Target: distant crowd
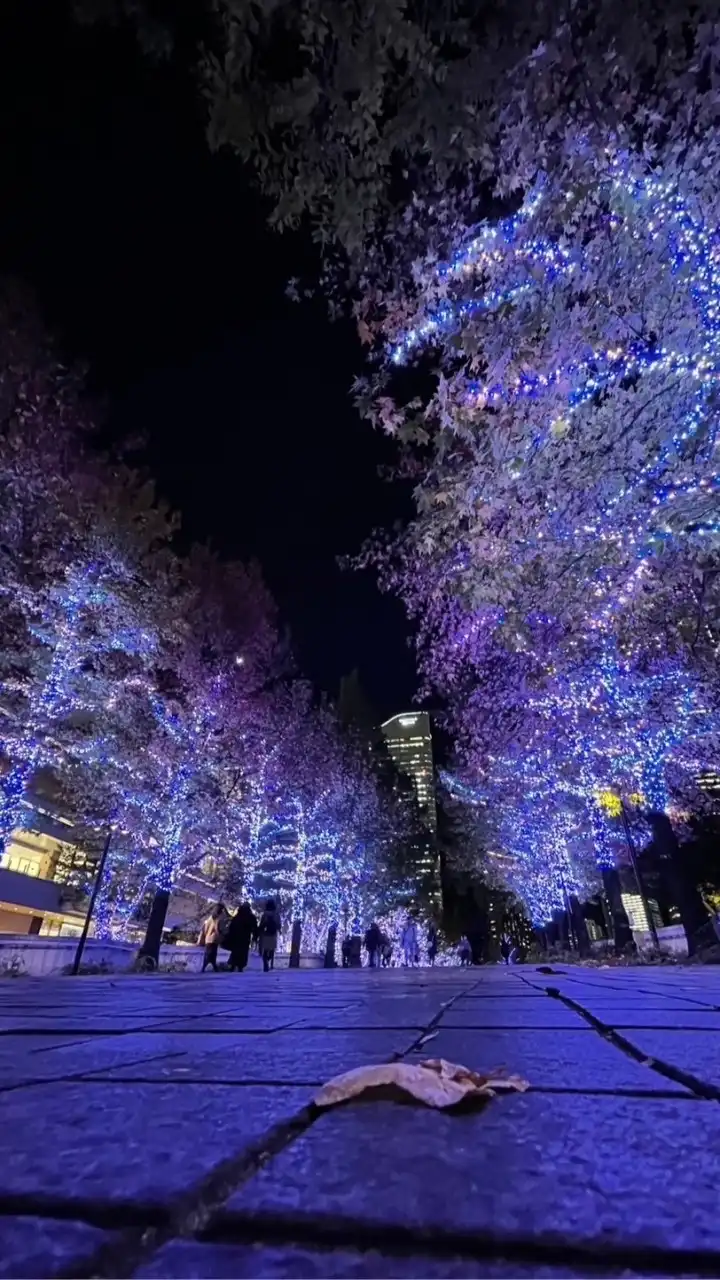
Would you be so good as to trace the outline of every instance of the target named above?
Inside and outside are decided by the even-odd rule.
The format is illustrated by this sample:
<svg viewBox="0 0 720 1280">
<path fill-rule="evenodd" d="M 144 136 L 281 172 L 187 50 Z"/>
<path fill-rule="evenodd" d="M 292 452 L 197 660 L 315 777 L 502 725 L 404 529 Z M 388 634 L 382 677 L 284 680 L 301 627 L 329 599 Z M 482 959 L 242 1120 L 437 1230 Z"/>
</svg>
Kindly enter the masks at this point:
<svg viewBox="0 0 720 1280">
<path fill-rule="evenodd" d="M 368 960 L 368 967 L 391 967 L 393 958 L 393 944 L 387 933 L 383 932 L 377 923 L 373 922 L 365 933 L 364 944 Z M 418 925 L 415 919 L 409 915 L 403 925 L 399 938 L 400 956 L 399 962 L 402 967 L 413 968 L 422 964 Z M 467 936 L 463 936 L 455 949 L 451 952 L 445 951 L 443 956 L 450 958 L 454 957 L 461 967 L 470 967 L 475 961 L 472 944 Z M 500 943 L 500 955 L 505 964 L 521 963 L 525 955 L 521 948 L 514 943 L 509 934 L 503 933 Z M 431 967 L 435 966 L 439 950 L 438 929 L 431 921 L 427 926 L 426 947 L 427 962 Z M 352 952 L 352 939 L 346 938 L 342 946 L 343 966 L 348 967 L 353 963 Z"/>
<path fill-rule="evenodd" d="M 217 969 L 219 948 L 229 951 L 229 970 L 240 972 L 247 967 L 251 947 L 256 945 L 266 972 L 274 968 L 274 960 L 281 928 L 280 914 L 275 900 L 270 897 L 258 919 L 249 902 L 242 902 L 232 915 L 223 903 L 218 903 L 203 923 L 198 938 L 198 944 L 204 947 L 202 973 L 208 968 Z M 394 948 L 392 939 L 374 920 L 364 935 L 363 943 L 369 968 L 388 968 L 393 966 Z M 409 914 L 400 931 L 398 963 L 405 968 L 415 968 L 421 964 L 420 934 L 417 921 Z M 341 945 L 342 967 L 358 967 L 362 962 L 359 937 L 345 937 Z M 503 933 L 500 944 L 501 957 L 505 964 L 520 963 L 524 957 L 521 948 L 515 945 L 507 933 Z M 426 956 L 430 967 L 435 966 L 439 950 L 438 929 L 431 921 L 426 927 Z M 468 937 L 463 935 L 455 951 L 456 960 L 461 967 L 470 967 L 474 961 L 473 948 Z"/>
</svg>

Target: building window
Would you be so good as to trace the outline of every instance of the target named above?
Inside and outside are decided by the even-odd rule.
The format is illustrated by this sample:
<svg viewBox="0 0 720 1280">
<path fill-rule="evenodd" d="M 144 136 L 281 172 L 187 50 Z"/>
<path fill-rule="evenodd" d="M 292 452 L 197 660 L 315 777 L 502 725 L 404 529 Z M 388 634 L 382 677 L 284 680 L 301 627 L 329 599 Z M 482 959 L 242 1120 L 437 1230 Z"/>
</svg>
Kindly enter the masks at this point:
<svg viewBox="0 0 720 1280">
<path fill-rule="evenodd" d="M 18 855 L 6 855 L 3 861 L 3 865 L 6 869 L 30 876 L 39 876 L 39 864 L 31 859 L 22 857 Z"/>
</svg>

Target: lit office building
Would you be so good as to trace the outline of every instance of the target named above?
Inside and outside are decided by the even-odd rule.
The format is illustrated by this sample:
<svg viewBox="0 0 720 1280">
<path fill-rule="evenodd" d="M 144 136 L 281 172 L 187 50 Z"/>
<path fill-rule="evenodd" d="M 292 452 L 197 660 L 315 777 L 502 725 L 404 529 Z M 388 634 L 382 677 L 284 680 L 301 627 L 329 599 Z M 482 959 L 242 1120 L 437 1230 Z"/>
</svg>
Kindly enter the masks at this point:
<svg viewBox="0 0 720 1280">
<path fill-rule="evenodd" d="M 421 815 L 430 830 L 435 833 L 437 822 L 434 783 L 433 753 L 430 718 L 428 712 L 412 712 L 395 715 L 383 723 L 381 727 L 389 753 L 396 767 L 412 781 Z"/>
</svg>

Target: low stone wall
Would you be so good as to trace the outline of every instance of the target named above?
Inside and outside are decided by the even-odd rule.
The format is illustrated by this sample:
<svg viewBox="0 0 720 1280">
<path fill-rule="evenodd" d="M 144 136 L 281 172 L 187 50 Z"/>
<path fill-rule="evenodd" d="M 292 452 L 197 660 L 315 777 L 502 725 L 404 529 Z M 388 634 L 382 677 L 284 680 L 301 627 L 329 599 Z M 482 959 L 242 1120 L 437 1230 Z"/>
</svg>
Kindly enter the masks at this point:
<svg viewBox="0 0 720 1280">
<path fill-rule="evenodd" d="M 67 973 L 73 964 L 78 942 L 77 938 L 50 938 L 21 935 L 0 935 L 0 977 L 18 975 L 38 977 Z M 136 944 L 88 939 L 83 954 L 82 969 L 92 971 L 124 972 L 132 969 L 138 949 Z M 187 972 L 200 972 L 204 948 L 192 946 L 162 945 L 160 952 L 160 966 Z M 300 968 L 321 968 L 323 963 L 323 956 L 307 954 L 300 957 Z M 250 955 L 249 969 L 263 969 L 260 957 L 255 952 Z M 276 955 L 276 968 L 288 968 L 289 954 Z M 220 952 L 220 963 L 227 962 L 228 954 Z"/>
</svg>

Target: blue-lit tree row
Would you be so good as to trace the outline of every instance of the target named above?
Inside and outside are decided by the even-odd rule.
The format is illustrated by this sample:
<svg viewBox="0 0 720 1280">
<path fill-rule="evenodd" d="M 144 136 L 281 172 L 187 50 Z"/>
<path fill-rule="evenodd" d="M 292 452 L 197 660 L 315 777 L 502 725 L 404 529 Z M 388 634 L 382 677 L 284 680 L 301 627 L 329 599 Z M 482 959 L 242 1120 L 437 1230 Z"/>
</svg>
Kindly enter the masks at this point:
<svg viewBox="0 0 720 1280">
<path fill-rule="evenodd" d="M 167 896 L 193 875 L 205 880 L 209 893 L 277 894 L 290 922 L 319 911 L 327 923 L 357 916 L 374 876 L 375 862 L 400 818 L 384 803 L 366 756 L 341 729 L 331 706 L 318 706 L 308 685 L 294 676 L 278 628 L 275 607 L 256 567 L 220 561 L 202 546 L 180 559 L 174 551 L 175 520 L 157 500 L 151 484 L 119 460 L 102 455 L 84 418 L 81 387 L 57 363 L 29 313 L 5 300 L 0 303 L 0 392 L 7 409 L 0 446 L 0 559 L 0 743 L 6 766 L 0 781 L 0 840 L 4 843 L 27 818 L 27 802 L 50 783 L 67 814 L 91 836 L 113 828 L 108 868 L 98 907 L 98 928 L 112 935 L 123 934 L 150 894 Z"/>
<path fill-rule="evenodd" d="M 720 235 L 694 186 L 645 172 L 642 158 L 609 150 L 594 162 L 591 185 L 563 191 L 539 175 L 516 215 L 481 227 L 442 224 L 444 238 L 375 314 L 376 373 L 363 391 L 379 422 L 407 442 L 409 470 L 416 480 L 419 516 L 392 547 L 375 551 L 387 583 L 399 591 L 418 620 L 420 655 L 429 689 L 444 694 L 458 745 L 456 784 L 484 803 L 497 846 L 507 854 L 512 883 L 537 921 L 598 888 L 598 870 L 614 859 L 607 817 L 623 801 L 648 814 L 669 813 L 676 825 L 701 799 L 696 780 L 704 765 L 718 761 L 718 692 L 720 485 Z M 408 400 L 408 367 L 422 361 L 425 391 Z"/>
</svg>

